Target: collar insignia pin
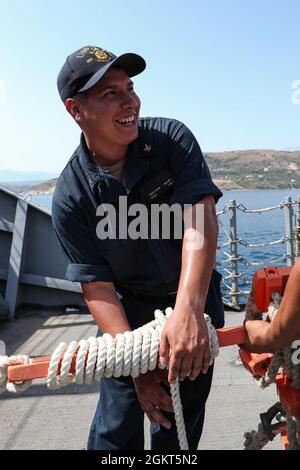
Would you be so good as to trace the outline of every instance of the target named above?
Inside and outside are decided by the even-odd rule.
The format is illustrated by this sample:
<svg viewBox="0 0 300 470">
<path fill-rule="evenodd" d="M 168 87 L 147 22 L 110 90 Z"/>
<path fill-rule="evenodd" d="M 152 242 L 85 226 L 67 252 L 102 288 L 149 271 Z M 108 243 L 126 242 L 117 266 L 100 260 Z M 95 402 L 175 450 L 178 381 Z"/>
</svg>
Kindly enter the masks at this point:
<svg viewBox="0 0 300 470">
<path fill-rule="evenodd" d="M 145 146 L 143 150 L 145 152 L 150 152 L 151 150 L 151 145 L 145 144 Z"/>
</svg>

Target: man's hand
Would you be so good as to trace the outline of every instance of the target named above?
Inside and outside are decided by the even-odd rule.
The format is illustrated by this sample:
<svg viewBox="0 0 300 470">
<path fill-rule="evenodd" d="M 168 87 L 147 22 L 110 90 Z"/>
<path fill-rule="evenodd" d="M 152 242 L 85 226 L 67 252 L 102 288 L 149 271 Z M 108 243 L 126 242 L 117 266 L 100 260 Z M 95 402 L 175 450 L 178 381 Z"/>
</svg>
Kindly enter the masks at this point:
<svg viewBox="0 0 300 470">
<path fill-rule="evenodd" d="M 169 412 L 173 412 L 172 402 L 171 398 L 164 389 L 160 385 L 163 380 L 167 384 L 167 372 L 156 368 L 154 371 L 149 371 L 134 378 L 134 383 L 137 395 L 137 397 L 142 408 L 147 415 L 150 421 L 154 425 L 161 425 L 170 430 L 171 425 L 170 421 L 166 419 L 160 410 L 163 410 Z"/>
<path fill-rule="evenodd" d="M 248 336 L 248 338 L 246 342 L 240 345 L 241 349 L 244 349 L 250 352 L 258 353 L 267 352 L 274 352 L 280 348 L 275 348 L 271 345 L 267 339 L 267 337 L 270 327 L 270 323 L 260 320 L 248 320 L 244 322 L 244 326 Z"/>
<path fill-rule="evenodd" d="M 213 195 L 207 195 L 191 207 L 185 208 L 184 213 L 184 233 L 182 249 L 182 262 L 181 271 L 175 306 L 173 313 L 167 320 L 162 332 L 160 348 L 160 355 L 169 365 L 169 382 L 173 383 L 178 376 L 181 380 L 189 377 L 194 380 L 200 372 L 207 373 L 210 359 L 209 340 L 207 326 L 203 315 L 213 267 L 214 266 L 218 232 L 218 221 L 216 216 L 215 201 Z"/>
<path fill-rule="evenodd" d="M 208 369 L 210 360 L 210 353 L 208 332 L 206 322 L 202 313 L 187 305 L 183 306 L 177 304 L 172 314 L 167 320 L 161 335 L 160 351 L 160 355 L 169 366 L 169 372 L 168 379 L 171 384 L 178 378 L 182 380 L 188 377 L 193 380 L 197 377 L 200 372 L 206 373 Z"/>
</svg>

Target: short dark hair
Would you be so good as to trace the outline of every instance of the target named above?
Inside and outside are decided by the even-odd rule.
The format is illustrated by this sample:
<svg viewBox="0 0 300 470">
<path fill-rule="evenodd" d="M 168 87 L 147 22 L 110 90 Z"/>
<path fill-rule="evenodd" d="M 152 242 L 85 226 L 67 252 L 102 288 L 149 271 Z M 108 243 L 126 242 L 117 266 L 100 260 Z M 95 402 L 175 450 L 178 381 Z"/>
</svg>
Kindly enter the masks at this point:
<svg viewBox="0 0 300 470">
<path fill-rule="evenodd" d="M 89 93 L 90 92 L 86 91 L 84 92 L 77 93 L 71 98 L 74 99 L 81 101 L 86 101 Z"/>
</svg>

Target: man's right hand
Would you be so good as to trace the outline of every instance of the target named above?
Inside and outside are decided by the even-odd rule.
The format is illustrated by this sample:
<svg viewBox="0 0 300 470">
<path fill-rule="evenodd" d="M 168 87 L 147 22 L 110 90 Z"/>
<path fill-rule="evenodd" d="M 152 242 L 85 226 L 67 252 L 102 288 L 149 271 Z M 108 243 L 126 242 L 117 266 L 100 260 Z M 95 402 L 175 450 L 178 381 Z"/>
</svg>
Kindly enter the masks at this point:
<svg viewBox="0 0 300 470">
<path fill-rule="evenodd" d="M 270 323 L 260 320 L 248 320 L 244 322 L 244 326 L 248 337 L 244 344 L 240 345 L 241 349 L 256 353 L 271 352 L 276 351 L 268 343 L 267 338 L 268 332 L 270 328 Z"/>
<path fill-rule="evenodd" d="M 167 384 L 167 371 L 163 371 L 159 369 L 155 369 L 154 371 L 149 371 L 134 378 L 134 383 L 137 395 L 137 397 L 142 408 L 147 415 L 150 421 L 154 425 L 161 425 L 170 430 L 171 425 L 170 421 L 166 419 L 160 410 L 169 412 L 173 412 L 172 402 L 171 398 L 161 385 L 161 381 L 165 381 Z"/>
</svg>

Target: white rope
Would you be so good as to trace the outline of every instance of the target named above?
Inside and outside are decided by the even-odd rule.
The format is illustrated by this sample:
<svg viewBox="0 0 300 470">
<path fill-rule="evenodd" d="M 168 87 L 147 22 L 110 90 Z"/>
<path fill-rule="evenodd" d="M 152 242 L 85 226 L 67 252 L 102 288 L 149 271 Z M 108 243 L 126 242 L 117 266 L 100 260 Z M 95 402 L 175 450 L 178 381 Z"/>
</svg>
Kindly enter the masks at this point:
<svg viewBox="0 0 300 470">
<path fill-rule="evenodd" d="M 159 361 L 159 348 L 161 333 L 167 318 L 172 314 L 173 309 L 167 308 L 164 313 L 158 309 L 154 313 L 155 319 L 147 324 L 133 331 L 117 334 L 115 338 L 107 334 L 97 338 L 91 337 L 87 340 L 73 341 L 68 345 L 63 342 L 59 344 L 51 356 L 47 379 L 47 386 L 51 389 L 56 389 L 74 382 L 78 384 L 91 384 L 99 381 L 103 377 L 108 378 L 112 377 L 129 376 L 136 377 L 158 367 L 162 369 L 166 367 Z M 187 440 L 178 380 L 170 386 L 179 443 L 181 450 L 188 450 Z M 22 356 L 8 358 L 0 357 L 0 392 L 5 390 L 14 391 L 21 391 L 31 385 L 31 381 L 24 382 L 21 386 L 7 382 L 7 365 L 31 361 L 28 357 Z M 205 315 L 206 324 L 208 329 L 209 341 L 211 354 L 210 365 L 218 354 L 219 348 L 217 334 L 208 315 Z M 75 363 L 75 373 L 70 372 L 73 360 Z M 74 358 L 76 353 L 76 361 Z"/>
<path fill-rule="evenodd" d="M 187 439 L 182 407 L 180 394 L 178 377 L 175 382 L 171 384 L 170 388 L 175 419 L 179 444 L 181 450 L 189 450 Z"/>
</svg>

